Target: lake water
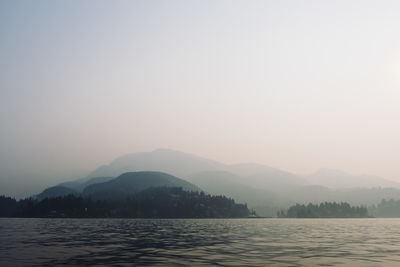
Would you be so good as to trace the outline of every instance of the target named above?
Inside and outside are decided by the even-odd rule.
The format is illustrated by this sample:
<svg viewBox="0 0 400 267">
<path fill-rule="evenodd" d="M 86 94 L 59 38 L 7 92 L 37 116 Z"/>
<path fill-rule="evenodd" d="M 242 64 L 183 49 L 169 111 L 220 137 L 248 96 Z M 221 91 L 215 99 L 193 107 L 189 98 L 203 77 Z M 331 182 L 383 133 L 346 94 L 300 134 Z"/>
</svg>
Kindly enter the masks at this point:
<svg viewBox="0 0 400 267">
<path fill-rule="evenodd" d="M 181 219 L 177 220 L 133 219 L 0 219 L 0 266 L 57 266 L 61 265 L 120 266 L 207 266 L 211 265 L 228 266 L 349 266 L 400 266 L 400 219 Z"/>
</svg>

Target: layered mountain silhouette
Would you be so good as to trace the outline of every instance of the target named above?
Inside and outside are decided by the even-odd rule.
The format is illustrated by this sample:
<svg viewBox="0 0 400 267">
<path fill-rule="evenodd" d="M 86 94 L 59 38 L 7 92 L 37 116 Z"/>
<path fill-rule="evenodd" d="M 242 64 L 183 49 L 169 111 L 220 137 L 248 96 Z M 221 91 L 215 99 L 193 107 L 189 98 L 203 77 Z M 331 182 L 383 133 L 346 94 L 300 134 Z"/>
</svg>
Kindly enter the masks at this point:
<svg viewBox="0 0 400 267">
<path fill-rule="evenodd" d="M 94 184 L 87 186 L 83 191 L 83 196 L 89 196 L 95 199 L 122 199 L 134 194 L 136 194 L 144 190 L 154 187 L 179 187 L 186 191 L 202 191 L 200 188 L 186 181 L 166 173 L 158 172 L 127 172 L 114 179 L 107 181 L 108 182 Z"/>
<path fill-rule="evenodd" d="M 258 213 L 265 216 L 276 214 L 276 209 L 299 203 L 333 201 L 347 201 L 351 204 L 372 204 L 377 203 L 384 198 L 400 199 L 399 184 L 379 177 L 366 175 L 354 176 L 340 171 L 324 169 L 313 174 L 302 177 L 295 174 L 260 164 L 249 163 L 235 164 L 230 165 L 174 150 L 159 149 L 151 152 L 144 152 L 125 155 L 114 160 L 109 164 L 100 167 L 91 172 L 87 177 L 75 181 L 62 183 L 55 187 L 49 188 L 39 194 L 38 198 L 49 196 L 72 194 L 90 195 L 96 198 L 124 196 L 150 187 L 167 186 L 181 187 L 185 190 L 198 191 L 203 190 L 207 193 L 227 196 L 241 202 L 245 202 L 258 211 L 266 211 Z"/>
<path fill-rule="evenodd" d="M 256 188 L 243 182 L 243 177 L 237 175 L 226 171 L 205 171 L 189 175 L 185 178 L 189 181 L 197 185 L 203 189 L 207 192 L 211 194 L 216 195 L 220 194 L 231 197 L 240 202 L 244 202 L 249 204 L 253 206 L 261 205 L 265 205 L 265 203 L 272 203 L 277 196 L 274 192 L 264 189 Z"/>
<path fill-rule="evenodd" d="M 73 195 L 77 195 L 81 193 L 84 189 L 85 188 L 90 185 L 105 182 L 115 178 L 113 177 L 97 177 L 91 178 L 85 177 L 87 178 L 82 178 L 74 181 L 64 182 L 60 184 L 46 189 L 43 192 L 33 197 L 39 200 L 46 198 L 56 197 L 60 196 L 64 196 L 72 194 Z"/>
<path fill-rule="evenodd" d="M 65 182 L 58 185 L 70 188 L 78 192 L 82 192 L 87 186 L 94 184 L 106 182 L 115 178 L 116 177 L 95 177 L 91 178 L 88 177 L 84 178 L 69 182 Z"/>
<path fill-rule="evenodd" d="M 101 166 L 89 174 L 88 177 L 117 176 L 124 172 L 141 171 L 159 171 L 164 172 L 189 180 L 194 175 L 204 172 L 213 172 L 218 173 L 225 171 L 237 176 L 236 178 L 230 180 L 252 187 L 267 189 L 283 188 L 294 185 L 303 185 L 307 182 L 302 178 L 291 173 L 260 164 L 238 164 L 230 165 L 207 159 L 193 155 L 177 151 L 165 149 L 159 149 L 151 152 L 145 152 L 130 154 L 117 158 L 109 164 Z"/>
<path fill-rule="evenodd" d="M 78 192 L 72 188 L 60 185 L 55 186 L 45 189 L 43 192 L 33 197 L 39 200 L 41 200 L 47 198 L 52 198 L 57 197 L 70 195 L 74 195 L 78 194 Z"/>
<path fill-rule="evenodd" d="M 365 174 L 356 176 L 347 173 L 340 170 L 330 169 L 321 169 L 316 172 L 305 177 L 309 184 L 314 184 L 321 185 L 330 188 L 340 189 L 347 188 L 354 188 L 377 187 L 392 187 L 399 188 L 400 184 L 392 181 L 387 180 L 381 177 L 370 175 Z"/>
<path fill-rule="evenodd" d="M 159 171 L 168 173 L 185 179 L 202 172 L 213 172 L 218 173 L 222 171 L 228 172 L 238 177 L 228 180 L 260 189 L 260 188 L 269 190 L 286 189 L 289 187 L 294 187 L 310 185 L 320 185 L 326 187 L 335 189 L 340 188 L 348 188 L 393 187 L 400 188 L 400 184 L 376 176 L 366 175 L 354 176 L 338 170 L 322 169 L 313 174 L 302 177 L 289 172 L 261 164 L 249 163 L 233 164 L 229 165 L 190 154 L 178 151 L 166 149 L 160 149 L 150 152 L 143 152 L 125 155 L 114 160 L 109 164 L 101 166 L 89 174 L 87 178 L 100 177 L 115 177 L 125 172 L 138 171 Z"/>
<path fill-rule="evenodd" d="M 45 198 L 52 198 L 60 196 L 73 195 L 81 195 L 86 197 L 90 197 L 94 199 L 122 199 L 136 194 L 150 188 L 163 187 L 168 187 L 181 188 L 186 191 L 191 191 L 198 192 L 202 191 L 199 187 L 179 178 L 165 173 L 148 171 L 150 172 L 129 172 L 122 174 L 116 178 L 100 177 L 92 178 L 84 182 L 69 182 L 56 186 L 45 189 L 43 192 L 36 196 L 36 199 L 41 200 Z"/>
<path fill-rule="evenodd" d="M 159 149 L 151 152 L 143 152 L 125 155 L 114 160 L 109 164 L 101 166 L 89 174 L 88 177 L 98 177 L 111 176 L 115 177 L 125 172 L 140 171 L 159 171 L 169 173 L 179 177 L 183 177 L 189 174 L 207 170 L 225 170 L 225 165 L 221 163 L 178 151 L 163 149 Z"/>
</svg>

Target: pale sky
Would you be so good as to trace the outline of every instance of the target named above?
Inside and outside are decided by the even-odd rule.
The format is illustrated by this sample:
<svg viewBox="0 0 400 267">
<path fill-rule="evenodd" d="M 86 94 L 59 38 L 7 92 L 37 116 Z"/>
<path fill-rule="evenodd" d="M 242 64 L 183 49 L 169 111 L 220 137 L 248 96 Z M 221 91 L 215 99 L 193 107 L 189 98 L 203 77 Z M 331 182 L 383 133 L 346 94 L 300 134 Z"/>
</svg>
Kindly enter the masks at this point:
<svg viewBox="0 0 400 267">
<path fill-rule="evenodd" d="M 340 169 L 354 174 L 369 173 L 400 181 L 400 1 L 183 1 L 0 1 L 0 187 L 8 183 L 10 177 L 33 174 L 56 180 L 82 175 L 124 154 L 163 148 L 179 150 L 227 163 L 257 162 L 300 174 L 311 173 L 322 167 Z"/>
</svg>

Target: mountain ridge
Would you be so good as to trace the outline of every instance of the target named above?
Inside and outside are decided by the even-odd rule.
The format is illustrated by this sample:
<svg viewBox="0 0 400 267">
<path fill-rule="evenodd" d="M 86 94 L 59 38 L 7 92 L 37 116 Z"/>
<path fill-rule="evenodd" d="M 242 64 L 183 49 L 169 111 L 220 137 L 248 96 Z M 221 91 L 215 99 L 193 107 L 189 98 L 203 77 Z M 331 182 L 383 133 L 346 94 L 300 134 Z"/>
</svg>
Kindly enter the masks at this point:
<svg viewBox="0 0 400 267">
<path fill-rule="evenodd" d="M 117 158 L 107 165 L 103 165 L 93 171 L 85 178 L 80 180 L 80 183 L 64 184 L 76 189 L 80 185 L 87 183 L 97 184 L 98 178 L 110 175 L 114 179 L 123 173 L 148 171 L 153 172 L 164 172 L 193 184 L 208 193 L 215 194 L 222 194 L 248 204 L 253 207 L 259 207 L 264 210 L 269 210 L 267 214 L 260 214 L 264 216 L 271 216 L 277 208 L 284 208 L 295 203 L 333 201 L 345 200 L 352 204 L 372 204 L 377 203 L 384 198 L 400 199 L 400 189 L 397 183 L 383 183 L 379 185 L 383 178 L 363 175 L 355 176 L 342 171 L 317 172 L 317 174 L 324 174 L 321 180 L 318 175 L 301 176 L 262 164 L 251 163 L 226 164 L 174 150 L 160 149 L 149 152 L 144 152 L 129 154 Z M 331 186 L 342 181 L 336 177 L 343 179 L 343 187 Z M 358 179 L 357 188 L 350 182 Z M 360 180 L 373 181 L 374 183 L 361 183 Z M 383 188 L 386 184 L 389 188 Z M 100 177 L 90 177 L 96 175 Z"/>
<path fill-rule="evenodd" d="M 110 198 L 112 199 L 128 197 L 135 194 L 152 187 L 180 187 L 184 190 L 189 191 L 202 191 L 200 188 L 184 180 L 166 173 L 162 172 L 146 171 L 148 172 L 126 172 L 117 177 L 106 182 L 88 185 L 81 193 L 85 196 L 89 196 L 95 199 L 105 199 Z"/>
<path fill-rule="evenodd" d="M 394 182 L 378 176 L 374 175 L 360 174 L 362 175 L 353 175 L 344 171 L 335 169 L 326 168 L 322 168 L 311 174 L 304 176 L 304 179 L 310 183 L 325 186 L 329 188 L 337 189 L 352 188 L 362 188 L 385 187 L 391 187 L 400 188 L 400 183 Z"/>
</svg>

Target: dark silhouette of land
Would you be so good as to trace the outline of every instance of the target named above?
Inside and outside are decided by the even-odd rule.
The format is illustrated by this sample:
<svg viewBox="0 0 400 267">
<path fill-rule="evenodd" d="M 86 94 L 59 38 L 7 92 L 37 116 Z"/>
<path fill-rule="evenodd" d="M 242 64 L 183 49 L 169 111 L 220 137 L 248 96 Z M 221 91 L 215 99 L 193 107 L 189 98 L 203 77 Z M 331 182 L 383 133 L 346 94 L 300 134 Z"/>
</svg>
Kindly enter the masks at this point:
<svg viewBox="0 0 400 267">
<path fill-rule="evenodd" d="M 49 217 L 90 218 L 229 218 L 248 217 L 250 212 L 246 204 L 238 204 L 232 199 L 222 196 L 213 196 L 199 192 L 189 192 L 177 187 L 152 187 L 124 199 L 112 199 L 94 200 L 90 197 L 86 197 L 70 195 L 66 196 L 37 200 L 30 198 L 18 201 L 8 197 L 0 196 L 0 217 Z"/>
<path fill-rule="evenodd" d="M 287 211 L 282 211 L 278 212 L 277 216 L 281 218 L 365 218 L 369 217 L 367 208 L 360 206 L 352 206 L 345 202 L 338 203 L 334 202 L 323 202 L 325 203 L 315 204 L 310 203 L 307 205 L 299 204 L 289 207 Z"/>
<path fill-rule="evenodd" d="M 116 178 L 92 178 L 82 183 L 73 183 L 60 185 L 46 189 L 40 195 L 18 201 L 4 196 L 0 197 L 0 217 L 63 217 L 86 218 L 94 217 L 111 218 L 225 218 L 248 217 L 251 213 L 245 204 L 237 204 L 233 199 L 220 195 L 212 195 L 204 193 L 199 187 L 184 180 L 166 173 L 151 171 L 144 171 L 140 172 L 129 172 L 122 174 Z"/>
<path fill-rule="evenodd" d="M 183 191 L 200 193 L 204 191 L 208 194 L 224 196 L 228 199 L 234 199 L 241 203 L 247 203 L 259 216 L 272 217 L 311 218 L 328 218 L 341 217 L 346 218 L 374 216 L 379 217 L 400 217 L 400 205 L 393 200 L 378 202 L 384 199 L 398 198 L 399 189 L 393 188 L 372 188 L 332 189 L 319 186 L 303 185 L 299 181 L 296 186 L 288 185 L 295 181 L 295 176 L 262 165 L 246 164 L 229 166 L 236 174 L 226 171 L 205 171 L 189 174 L 183 179 L 167 173 L 158 171 L 139 171 L 123 173 L 116 177 L 106 176 L 90 177 L 62 183 L 46 189 L 39 194 L 31 197 L 31 203 L 27 200 L 23 200 L 33 207 L 38 205 L 42 200 L 49 199 L 71 197 L 87 199 L 95 203 L 99 201 L 105 201 L 115 209 L 114 213 L 105 211 L 97 213 L 76 214 L 71 212 L 57 212 L 61 208 L 53 209 L 52 213 L 40 212 L 28 216 L 100 216 L 112 217 L 131 216 L 136 217 L 145 216 L 149 218 L 149 214 L 142 213 L 142 210 L 124 216 L 116 203 L 123 203 L 127 200 L 145 194 L 144 191 L 159 187 L 174 188 L 182 188 Z M 165 150 L 160 150 L 149 153 L 129 155 L 118 159 L 111 164 L 98 169 L 96 173 L 106 169 L 116 171 L 125 167 L 141 169 L 153 162 L 153 169 L 164 168 L 172 162 L 174 166 L 178 166 L 178 160 L 166 157 L 173 155 L 187 165 L 181 170 L 192 169 L 197 171 L 203 167 L 216 168 L 221 166 L 214 162 L 177 152 Z M 170 214 L 162 214 L 155 206 L 154 216 L 171 217 L 177 216 L 190 217 L 231 217 L 236 215 L 220 212 L 194 214 L 186 213 L 180 214 L 167 209 Z M 1 216 L 15 216 L 14 209 L 18 205 L 14 203 L 13 199 L 4 197 L 0 212 Z M 271 191 L 265 189 L 259 184 L 266 174 L 270 177 L 275 177 L 273 181 L 287 181 L 278 186 L 275 182 L 270 185 Z M 311 204 L 307 205 L 301 204 L 289 207 L 295 203 L 309 203 L 322 202 L 318 205 Z M 369 216 L 364 207 L 353 207 L 349 205 L 363 205 L 368 206 Z M 18 216 L 26 216 L 29 212 L 25 209 Z M 249 187 L 252 180 L 254 187 Z"/>
<path fill-rule="evenodd" d="M 246 203 L 261 216 L 270 217 L 276 216 L 277 212 L 297 203 L 347 202 L 351 205 L 365 205 L 369 207 L 376 205 L 383 199 L 399 199 L 400 193 L 399 185 L 379 177 L 364 175 L 356 176 L 337 170 L 323 169 L 311 175 L 302 177 L 288 172 L 263 165 L 250 163 L 229 165 L 181 152 L 167 149 L 159 149 L 154 151 L 130 154 L 117 158 L 108 164 L 100 167 L 90 173 L 87 177 L 60 183 L 46 189 L 32 198 L 40 199 L 71 195 L 86 197 L 90 196 L 94 200 L 106 198 L 126 198 L 134 191 L 139 191 L 151 186 L 170 186 L 181 187 L 185 190 L 192 191 L 203 191 L 212 195 L 223 195 L 240 203 Z"/>
<path fill-rule="evenodd" d="M 376 217 L 382 217 L 393 218 L 400 217 L 400 200 L 388 199 L 390 200 L 383 199 L 381 202 L 376 205 L 369 206 L 369 210 L 372 215 Z"/>
</svg>

